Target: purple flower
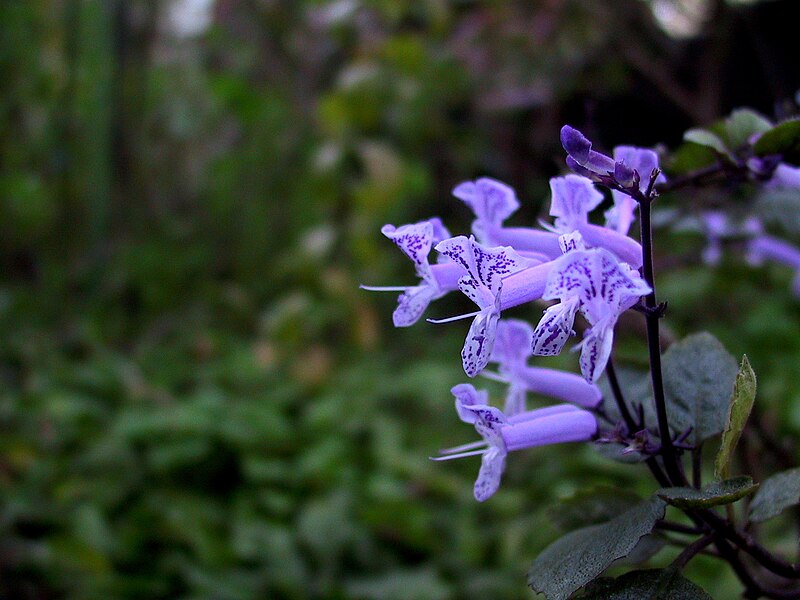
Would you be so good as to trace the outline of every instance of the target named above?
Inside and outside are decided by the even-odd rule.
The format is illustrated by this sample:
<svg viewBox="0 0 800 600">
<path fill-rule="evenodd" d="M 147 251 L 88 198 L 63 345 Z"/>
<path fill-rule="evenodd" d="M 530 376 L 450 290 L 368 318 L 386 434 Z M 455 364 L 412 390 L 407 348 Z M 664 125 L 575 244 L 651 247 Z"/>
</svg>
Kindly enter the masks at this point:
<svg viewBox="0 0 800 600">
<path fill-rule="evenodd" d="M 776 167 L 770 180 L 765 184 L 765 188 L 770 189 L 800 189 L 800 168 L 781 163 Z"/>
<path fill-rule="evenodd" d="M 421 282 L 415 286 L 405 286 L 383 287 L 362 285 L 360 288 L 371 291 L 401 291 L 398 301 L 398 305 L 393 314 L 393 322 L 396 327 L 406 327 L 414 324 L 422 315 L 431 301 L 440 298 L 450 291 L 457 289 L 459 278 L 465 273 L 459 264 L 449 263 L 429 265 L 428 256 L 433 244 L 451 236 L 438 218 L 397 227 L 387 224 L 381 230 L 384 235 L 390 239 L 412 260 Z"/>
<path fill-rule="evenodd" d="M 614 150 L 614 160 L 618 163 L 622 163 L 639 174 L 639 189 L 642 193 L 646 193 L 649 182 L 649 176 L 654 170 L 659 168 L 658 156 L 653 150 L 629 146 L 616 146 Z M 605 213 L 606 221 L 606 227 L 613 229 L 623 234 L 627 234 L 634 219 L 634 213 L 637 203 L 629 195 L 617 190 L 612 190 L 612 195 L 615 205 Z M 659 174 L 655 183 L 664 183 L 667 179 L 663 174 Z"/>
<path fill-rule="evenodd" d="M 602 202 L 603 196 L 587 178 L 572 174 L 550 179 L 551 197 L 550 215 L 556 217 L 555 228 L 559 233 L 570 233 L 577 230 L 588 246 L 595 247 L 604 247 L 612 252 L 623 261 L 636 268 L 642 265 L 641 245 L 626 235 L 615 230 L 589 223 L 588 214 Z"/>
<path fill-rule="evenodd" d="M 793 295 L 800 297 L 800 249 L 789 243 L 768 235 L 759 235 L 750 240 L 747 247 L 747 258 L 750 263 L 754 265 L 759 265 L 768 260 L 774 261 L 787 266 L 795 270 L 796 274 L 792 284 Z"/>
<path fill-rule="evenodd" d="M 575 316 L 579 310 L 590 324 L 580 345 L 581 351 L 580 365 L 584 378 L 589 382 L 596 382 L 602 373 L 609 358 L 613 342 L 613 328 L 620 315 L 651 290 L 637 272 L 602 247 L 586 250 L 573 250 L 556 260 L 549 274 L 543 299 L 559 299 L 560 303 L 547 308 L 533 335 L 532 352 L 536 355 L 558 355 L 571 333 Z"/>
<path fill-rule="evenodd" d="M 485 367 L 489 359 L 501 310 L 500 297 L 503 286 L 502 278 L 524 268 L 526 261 L 510 248 L 486 248 L 477 243 L 473 237 L 458 236 L 441 242 L 436 246 L 436 250 L 450 259 L 453 264 L 460 265 L 466 273 L 458 281 L 458 288 L 479 306 L 479 310 L 475 315 L 461 354 L 464 370 L 468 376 L 474 377 Z"/>
<path fill-rule="evenodd" d="M 507 416 L 497 409 L 488 405 L 488 398 L 485 392 L 478 392 L 471 384 L 461 384 L 452 388 L 457 412 L 462 421 L 473 424 L 483 439 L 482 443 L 473 443 L 443 451 L 443 455 L 432 460 L 447 460 L 482 454 L 482 463 L 474 488 L 474 497 L 481 503 L 497 492 L 505 465 L 506 454 L 511 451 L 550 444 L 590 440 L 597 432 L 597 422 L 591 413 L 568 404 L 563 404 L 521 413 L 514 416 Z"/>
<path fill-rule="evenodd" d="M 483 244 L 494 245 L 491 236 L 493 230 L 502 226 L 503 222 L 519 208 L 520 204 L 513 189 L 500 181 L 484 177 L 473 181 L 466 181 L 456 186 L 452 191 L 453 195 L 465 202 L 472 210 L 477 218 L 473 222 L 472 229 L 475 236 Z"/>
<path fill-rule="evenodd" d="M 535 253 L 541 255 L 539 259 L 549 260 L 559 256 L 557 235 L 551 232 L 520 227 L 514 228 L 503 227 L 503 222 L 519 208 L 520 204 L 513 189 L 499 181 L 489 178 L 481 178 L 474 181 L 466 181 L 455 187 L 452 193 L 470 207 L 475 216 L 472 226 L 472 230 L 477 240 L 485 246 L 511 246 L 528 258 L 533 258 Z"/>
<path fill-rule="evenodd" d="M 645 192 L 654 169 L 658 168 L 658 156 L 650 150 L 626 146 L 616 147 L 614 153 L 614 158 L 592 150 L 592 143 L 578 130 L 566 124 L 561 131 L 561 143 L 567 153 L 566 164 L 573 172 L 614 189 L 624 190 L 620 193 L 636 194 Z M 610 221 L 616 230 L 622 233 L 627 233 L 632 217 L 633 206 L 615 197 L 615 205 L 618 209 L 610 214 Z M 657 181 L 665 181 L 660 174 Z"/>
<path fill-rule="evenodd" d="M 595 408 L 602 401 L 602 394 L 597 386 L 584 380 L 581 376 L 558 370 L 528 366 L 527 361 L 532 356 L 533 328 L 525 321 L 509 319 L 499 321 L 495 344 L 490 361 L 498 363 L 499 375 L 485 372 L 481 374 L 509 384 L 504 413 L 509 417 L 525 411 L 526 407 L 525 397 L 527 392 L 545 395 L 588 408 Z"/>
</svg>

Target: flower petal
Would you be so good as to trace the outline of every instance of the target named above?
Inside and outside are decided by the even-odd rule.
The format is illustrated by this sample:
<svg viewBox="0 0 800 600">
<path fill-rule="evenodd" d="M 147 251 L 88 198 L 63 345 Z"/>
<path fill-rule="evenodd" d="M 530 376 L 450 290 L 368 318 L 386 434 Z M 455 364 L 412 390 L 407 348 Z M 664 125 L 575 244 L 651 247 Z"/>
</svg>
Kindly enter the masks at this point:
<svg viewBox="0 0 800 600">
<path fill-rule="evenodd" d="M 459 184 L 453 191 L 453 195 L 465 202 L 474 212 L 477 220 L 493 226 L 501 226 L 503 221 L 516 211 L 520 205 L 512 188 L 501 182 L 490 178 L 481 178 L 473 182 L 469 181 Z"/>
<path fill-rule="evenodd" d="M 398 298 L 398 305 L 393 314 L 393 322 L 396 327 L 407 327 L 412 325 L 418 321 L 432 300 L 437 296 L 438 290 L 433 286 L 426 283 L 406 289 Z"/>
<path fill-rule="evenodd" d="M 542 356 L 550 356 L 559 354 L 570 335 L 574 333 L 572 329 L 576 312 L 579 306 L 578 298 L 570 298 L 545 310 L 542 318 L 533 333 L 532 346 L 532 354 Z"/>
<path fill-rule="evenodd" d="M 472 384 L 459 384 L 451 388 L 451 392 L 455 398 L 455 407 L 460 419 L 466 423 L 474 424 L 479 417 L 477 413 L 469 407 L 478 406 L 488 406 L 489 401 L 488 394 L 485 390 L 476 390 Z"/>
<path fill-rule="evenodd" d="M 496 492 L 499 487 L 505 467 L 506 452 L 500 448 L 494 447 L 490 447 L 483 455 L 480 470 L 474 486 L 474 496 L 478 502 L 483 502 L 489 498 Z"/>
<path fill-rule="evenodd" d="M 463 367 L 466 374 L 470 377 L 475 377 L 487 364 L 490 358 L 495 339 L 497 324 L 500 316 L 494 309 L 488 309 L 482 311 L 476 316 L 471 325 L 461 353 Z"/>
<path fill-rule="evenodd" d="M 586 222 L 588 218 L 588 214 L 602 202 L 603 196 L 594 186 L 589 179 L 573 174 L 550 179 L 551 199 L 550 215 L 558 218 L 556 224 L 567 233 L 577 228 L 578 224 Z"/>
<path fill-rule="evenodd" d="M 593 383 L 597 381 L 604 371 L 612 350 L 613 340 L 613 330 L 615 319 L 599 323 L 587 330 L 581 344 L 580 364 L 582 373 L 587 382 Z"/>
<path fill-rule="evenodd" d="M 418 266 L 427 263 L 427 258 L 433 243 L 433 224 L 429 221 L 423 221 L 418 223 L 403 225 L 397 228 L 389 224 L 383 226 L 381 231 L 386 237 L 390 239 Z"/>
<path fill-rule="evenodd" d="M 498 322 L 495 342 L 490 360 L 498 363 L 503 367 L 509 367 L 523 364 L 531 355 L 531 347 L 533 335 L 533 329 L 530 324 L 524 321 L 515 319 L 503 319 Z"/>
</svg>

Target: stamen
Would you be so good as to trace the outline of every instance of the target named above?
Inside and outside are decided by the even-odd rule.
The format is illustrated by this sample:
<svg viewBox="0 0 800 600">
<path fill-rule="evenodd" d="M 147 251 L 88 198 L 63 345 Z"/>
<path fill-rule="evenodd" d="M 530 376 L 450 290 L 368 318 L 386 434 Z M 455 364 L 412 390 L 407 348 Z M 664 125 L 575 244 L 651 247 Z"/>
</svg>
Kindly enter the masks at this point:
<svg viewBox="0 0 800 600">
<path fill-rule="evenodd" d="M 400 292 L 408 290 L 411 286 L 370 286 L 361 284 L 358 288 L 369 291 L 390 292 Z"/>
<path fill-rule="evenodd" d="M 440 324 L 445 323 L 471 318 L 481 314 L 482 311 L 474 311 L 476 312 L 456 316 L 442 319 L 432 319 L 430 318 L 426 319 L 427 322 L 435 324 Z"/>
<path fill-rule="evenodd" d="M 487 442 L 484 440 L 480 440 L 475 442 L 464 444 L 457 446 L 440 450 L 440 455 L 454 454 L 460 452 L 477 448 L 487 445 Z"/>
<path fill-rule="evenodd" d="M 481 448 L 483 449 L 473 451 L 436 457 L 429 457 L 430 460 L 437 461 L 443 461 L 485 454 L 489 448 Z"/>
<path fill-rule="evenodd" d="M 493 372 L 484 370 L 479 375 L 488 379 L 495 381 L 506 384 L 510 384 L 512 382 L 498 373 Z"/>
</svg>

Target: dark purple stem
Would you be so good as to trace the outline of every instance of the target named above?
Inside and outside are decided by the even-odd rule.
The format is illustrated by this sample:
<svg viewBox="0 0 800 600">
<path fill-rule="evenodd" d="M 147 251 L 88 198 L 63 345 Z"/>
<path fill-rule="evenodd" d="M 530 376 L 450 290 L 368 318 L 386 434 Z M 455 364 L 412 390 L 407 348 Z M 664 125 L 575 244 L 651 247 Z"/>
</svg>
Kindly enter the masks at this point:
<svg viewBox="0 0 800 600">
<path fill-rule="evenodd" d="M 662 442 L 662 455 L 667 475 L 674 486 L 683 486 L 687 483 L 679 462 L 677 454 L 671 437 L 665 399 L 661 361 L 659 323 L 660 317 L 655 310 L 657 306 L 653 261 L 653 240 L 651 220 L 651 204 L 657 195 L 654 189 L 655 181 L 661 171 L 654 169 L 651 174 L 647 190 L 644 194 L 638 192 L 633 196 L 640 204 L 640 226 L 643 260 L 642 275 L 652 290 L 645 298 L 645 307 L 651 309 L 645 313 L 651 377 L 660 437 Z"/>
</svg>

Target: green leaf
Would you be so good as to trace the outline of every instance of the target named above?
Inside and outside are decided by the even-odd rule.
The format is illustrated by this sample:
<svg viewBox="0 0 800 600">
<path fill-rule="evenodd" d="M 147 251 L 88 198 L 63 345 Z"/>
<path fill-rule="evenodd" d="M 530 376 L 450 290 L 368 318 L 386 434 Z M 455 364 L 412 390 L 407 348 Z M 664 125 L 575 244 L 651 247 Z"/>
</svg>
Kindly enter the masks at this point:
<svg viewBox="0 0 800 600">
<path fill-rule="evenodd" d="M 762 522 L 777 516 L 787 508 L 800 503 L 800 466 L 774 475 L 763 481 L 759 490 L 750 504 L 750 520 L 756 522 Z"/>
<path fill-rule="evenodd" d="M 641 498 L 636 494 L 628 490 L 611 486 L 598 486 L 578 491 L 572 496 L 547 509 L 548 518 L 563 530 L 567 531 L 607 521 L 641 502 Z"/>
<path fill-rule="evenodd" d="M 650 533 L 656 522 L 664 516 L 666 505 L 662 499 L 652 497 L 642 503 L 605 523 L 587 527 L 570 532 L 547 547 L 534 561 L 528 573 L 528 584 L 535 591 L 545 594 L 548 600 L 566 600 L 577 590 L 596 578 L 614 561 L 628 555 L 634 548 L 642 537 Z"/>
<path fill-rule="evenodd" d="M 663 379 L 670 425 L 675 431 L 684 431 L 691 427 L 690 441 L 696 444 L 723 431 L 726 425 L 727 408 L 738 369 L 737 362 L 714 336 L 705 331 L 687 337 L 683 340 L 672 345 L 663 356 Z"/>
<path fill-rule="evenodd" d="M 793 119 L 782 122 L 763 134 L 754 144 L 753 149 L 756 155 L 761 156 L 778 154 L 782 155 L 784 161 L 796 165 L 800 164 L 800 119 Z"/>
<path fill-rule="evenodd" d="M 676 569 L 666 568 L 635 571 L 627 573 L 615 579 L 604 578 L 590 585 L 582 596 L 580 600 L 712 600 L 711 596 L 701 588 L 681 575 Z"/>
<path fill-rule="evenodd" d="M 716 135 L 704 129 L 690 129 L 685 132 L 683 138 L 685 141 L 690 142 L 713 149 L 716 152 L 721 155 L 729 155 L 728 149 L 723 141 Z"/>
<path fill-rule="evenodd" d="M 748 419 L 755 400 L 757 386 L 755 374 L 746 355 L 744 355 L 735 382 L 730 402 L 726 427 L 722 435 L 721 444 L 715 462 L 715 478 L 720 479 L 728 477 L 730 469 L 730 462 L 743 430 Z"/>
<path fill-rule="evenodd" d="M 735 149 L 748 145 L 751 137 L 757 134 L 762 134 L 770 130 L 773 126 L 771 122 L 761 115 L 749 109 L 736 109 L 725 119 L 725 132 L 727 137 L 728 147 Z"/>
<path fill-rule="evenodd" d="M 706 508 L 733 503 L 752 493 L 759 487 L 759 483 L 754 483 L 751 477 L 743 476 L 719 482 L 715 482 L 706 486 L 699 490 L 693 488 L 683 487 L 666 488 L 658 491 L 657 495 L 671 505 L 684 509 Z"/>
</svg>

